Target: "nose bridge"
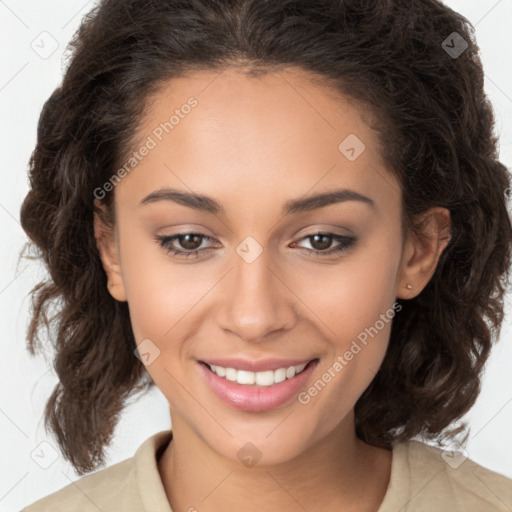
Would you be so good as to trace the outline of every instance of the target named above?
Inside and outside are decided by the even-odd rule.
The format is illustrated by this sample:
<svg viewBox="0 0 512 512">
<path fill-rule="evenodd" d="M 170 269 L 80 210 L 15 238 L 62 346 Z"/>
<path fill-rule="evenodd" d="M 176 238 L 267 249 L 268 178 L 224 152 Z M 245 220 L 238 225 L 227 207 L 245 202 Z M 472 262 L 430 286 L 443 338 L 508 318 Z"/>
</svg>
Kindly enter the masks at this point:
<svg viewBox="0 0 512 512">
<path fill-rule="evenodd" d="M 227 281 L 222 302 L 222 312 L 219 318 L 220 326 L 235 333 L 240 337 L 248 341 L 256 341 L 265 339 L 268 335 L 277 330 L 290 328 L 295 319 L 295 313 L 287 289 L 275 274 L 276 270 L 272 270 L 272 262 L 268 251 L 252 238 L 248 236 L 236 249 L 236 253 L 233 258 L 234 268 Z"/>
</svg>

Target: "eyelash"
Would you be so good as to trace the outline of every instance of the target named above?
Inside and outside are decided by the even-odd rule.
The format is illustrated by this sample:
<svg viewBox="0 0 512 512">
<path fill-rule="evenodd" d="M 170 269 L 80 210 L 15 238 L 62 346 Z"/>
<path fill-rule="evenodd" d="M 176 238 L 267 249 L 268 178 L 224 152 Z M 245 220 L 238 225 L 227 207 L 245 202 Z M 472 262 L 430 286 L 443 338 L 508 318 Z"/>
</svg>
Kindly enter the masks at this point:
<svg viewBox="0 0 512 512">
<path fill-rule="evenodd" d="M 176 257 L 181 258 L 189 258 L 193 256 L 198 257 L 199 253 L 200 252 L 212 250 L 211 248 L 203 249 L 198 249 L 191 251 L 183 251 L 176 249 L 171 245 L 174 240 L 189 235 L 198 236 L 205 240 L 213 240 L 211 237 L 197 232 L 185 232 L 170 236 L 155 236 L 155 239 L 164 250 Z M 357 240 L 355 237 L 344 236 L 326 232 L 316 232 L 300 238 L 303 240 L 319 235 L 328 237 L 335 241 L 341 242 L 341 245 L 335 248 L 324 251 L 303 248 L 307 253 L 317 255 L 321 257 L 329 256 L 342 253 L 354 245 Z"/>
</svg>

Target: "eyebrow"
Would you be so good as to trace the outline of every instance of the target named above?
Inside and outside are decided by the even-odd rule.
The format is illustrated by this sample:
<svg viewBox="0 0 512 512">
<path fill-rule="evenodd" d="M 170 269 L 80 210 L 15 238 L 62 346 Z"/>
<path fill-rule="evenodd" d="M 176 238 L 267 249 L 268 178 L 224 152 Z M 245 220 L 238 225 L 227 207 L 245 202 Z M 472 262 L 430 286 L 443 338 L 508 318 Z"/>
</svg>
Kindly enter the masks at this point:
<svg viewBox="0 0 512 512">
<path fill-rule="evenodd" d="M 375 202 L 370 198 L 355 191 L 350 189 L 343 188 L 324 193 L 291 200 L 288 201 L 284 204 L 282 214 L 285 215 L 310 211 L 338 203 L 350 201 L 358 201 L 368 205 L 373 209 L 376 209 Z M 148 204 L 160 201 L 171 201 L 184 206 L 209 213 L 216 214 L 225 214 L 225 209 L 219 202 L 207 196 L 193 193 L 186 192 L 171 188 L 164 188 L 153 192 L 148 195 L 141 200 L 140 205 Z"/>
</svg>

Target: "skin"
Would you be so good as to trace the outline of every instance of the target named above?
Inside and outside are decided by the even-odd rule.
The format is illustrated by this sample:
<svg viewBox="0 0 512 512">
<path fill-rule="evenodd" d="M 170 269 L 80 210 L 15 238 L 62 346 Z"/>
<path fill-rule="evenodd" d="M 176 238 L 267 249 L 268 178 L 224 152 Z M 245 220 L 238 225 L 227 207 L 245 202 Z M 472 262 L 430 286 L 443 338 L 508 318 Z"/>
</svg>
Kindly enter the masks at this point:
<svg viewBox="0 0 512 512">
<path fill-rule="evenodd" d="M 310 387 L 349 347 L 358 334 L 374 324 L 399 298 L 413 298 L 428 284 L 449 236 L 449 211 L 438 206 L 425 213 L 425 236 L 403 235 L 401 228 L 401 189 L 379 154 L 377 134 L 363 119 L 363 112 L 324 86 L 312 83 L 307 72 L 291 68 L 254 78 L 230 68 L 222 72 L 202 71 L 171 81 L 154 96 L 138 132 L 143 139 L 192 95 L 199 103 L 115 188 L 116 225 L 112 232 L 95 217 L 96 237 L 113 298 L 128 302 L 136 343 L 149 338 L 161 353 L 146 369 L 169 402 L 174 438 L 157 463 L 172 511 L 201 510 L 376 511 L 383 499 L 389 482 L 392 453 L 363 443 L 355 434 L 353 406 L 375 375 L 385 355 L 392 322 L 388 322 L 321 392 L 305 405 L 294 399 L 271 411 L 259 413 L 239 411 L 223 403 L 210 389 L 198 369 L 197 360 L 217 357 L 320 359 L 304 390 Z M 309 211 L 283 216 L 281 210 L 286 201 L 341 188 L 349 188 L 374 200 L 375 209 L 360 201 L 346 201 Z M 225 207 L 225 214 L 206 213 L 165 199 L 140 205 L 146 195 L 165 187 L 207 195 Z M 192 240 L 199 249 L 213 248 L 189 259 L 170 255 L 153 237 L 173 234 L 199 231 L 212 239 Z M 337 255 L 321 256 L 322 244 L 307 237 L 319 230 L 357 238 L 356 243 Z M 353 133 L 365 144 L 365 150 L 352 162 L 338 150 L 339 143 Z M 264 252 L 249 264 L 235 250 L 248 235 L 255 239 Z M 251 468 L 241 463 L 236 454 L 249 441 L 261 452 L 261 459 Z M 173 247 L 186 251 L 191 245 L 174 240 Z M 340 245 L 335 239 L 326 238 L 327 250 Z"/>
</svg>

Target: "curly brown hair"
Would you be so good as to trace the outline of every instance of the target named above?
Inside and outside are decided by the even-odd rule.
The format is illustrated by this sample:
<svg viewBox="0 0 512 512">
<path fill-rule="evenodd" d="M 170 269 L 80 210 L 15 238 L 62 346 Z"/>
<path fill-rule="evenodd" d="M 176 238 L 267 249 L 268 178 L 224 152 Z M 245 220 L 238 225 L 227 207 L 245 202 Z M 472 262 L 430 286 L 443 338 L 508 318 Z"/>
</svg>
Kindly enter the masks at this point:
<svg viewBox="0 0 512 512">
<path fill-rule="evenodd" d="M 41 330 L 51 339 L 55 351 L 54 366 L 59 380 L 45 408 L 45 428 L 53 431 L 63 453 L 81 475 L 104 464 L 104 454 L 127 398 L 154 385 L 140 360 L 134 356 L 135 343 L 127 303 L 115 301 L 109 293 L 93 230 L 95 190 L 111 178 L 130 150 L 151 95 L 167 81 L 195 70 L 221 70 L 242 64 L 255 74 L 289 66 L 301 68 L 376 115 L 383 156 L 401 183 L 403 223 L 411 233 L 420 229 L 417 215 L 436 205 L 450 209 L 452 238 L 440 258 L 435 274 L 420 294 L 411 300 L 398 300 L 403 310 L 393 320 L 389 346 L 380 370 L 355 405 L 356 435 L 369 444 L 389 448 L 393 442 L 420 436 L 432 439 L 455 436 L 465 425 L 446 430 L 472 407 L 480 390 L 480 375 L 503 321 L 503 301 L 509 279 L 512 231 L 507 209 L 510 180 L 507 169 L 498 159 L 493 110 L 483 90 L 484 76 L 472 25 L 466 18 L 434 0 L 105 0 L 86 15 L 69 45 L 69 63 L 61 83 L 46 102 L 39 118 L 36 146 L 29 161 L 30 190 L 21 208 L 21 223 L 49 271 L 49 278 L 32 289 L 32 316 L 28 332 L 28 348 L 33 355 L 42 348 Z M 111 191 L 102 200 L 111 226 L 115 218 Z M 454 37 L 463 51 L 457 56 L 446 47 L 454 48 Z"/>
</svg>

